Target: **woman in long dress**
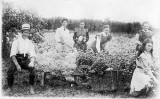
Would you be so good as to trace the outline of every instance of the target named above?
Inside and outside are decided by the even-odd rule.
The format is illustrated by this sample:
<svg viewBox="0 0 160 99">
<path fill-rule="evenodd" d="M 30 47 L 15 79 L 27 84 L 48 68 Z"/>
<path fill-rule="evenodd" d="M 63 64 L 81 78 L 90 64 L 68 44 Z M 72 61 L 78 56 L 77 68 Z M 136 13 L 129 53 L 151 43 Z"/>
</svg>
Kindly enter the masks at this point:
<svg viewBox="0 0 160 99">
<path fill-rule="evenodd" d="M 131 82 L 130 89 L 131 87 L 130 94 L 131 94 L 135 96 L 138 96 L 141 90 L 145 88 L 148 89 L 145 91 L 148 91 L 151 86 L 152 88 L 152 83 L 158 83 L 158 82 L 157 78 L 153 75 L 152 71 L 152 67 L 154 67 L 154 63 L 153 52 L 152 54 L 153 50 L 153 44 L 151 39 L 146 39 L 142 45 L 143 50 L 142 54 L 138 57 L 136 61 L 136 65 L 137 65 L 135 70 L 134 71 Z"/>
<path fill-rule="evenodd" d="M 108 25 L 104 25 L 103 28 L 103 32 L 97 35 L 96 34 L 96 38 L 91 45 L 92 50 L 96 53 L 104 50 L 105 46 L 105 44 L 111 40 L 112 38 L 111 34 L 110 33 L 110 26 Z"/>
</svg>

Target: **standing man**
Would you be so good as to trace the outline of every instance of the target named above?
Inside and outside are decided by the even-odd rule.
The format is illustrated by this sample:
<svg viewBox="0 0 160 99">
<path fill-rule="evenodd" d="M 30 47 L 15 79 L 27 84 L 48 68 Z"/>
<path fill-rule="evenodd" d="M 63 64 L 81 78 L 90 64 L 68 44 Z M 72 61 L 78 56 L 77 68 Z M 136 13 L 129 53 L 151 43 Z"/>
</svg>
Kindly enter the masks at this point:
<svg viewBox="0 0 160 99">
<path fill-rule="evenodd" d="M 73 36 L 73 39 L 75 43 L 74 42 L 74 46 L 77 50 L 81 50 L 85 51 L 87 48 L 87 44 L 86 44 L 89 39 L 89 36 L 88 29 L 83 28 L 85 27 L 85 22 L 84 21 L 80 21 L 79 28 L 76 28 Z"/>
<path fill-rule="evenodd" d="M 34 63 L 36 55 L 34 45 L 31 40 L 28 39 L 28 38 L 30 31 L 30 25 L 26 23 L 22 25 L 22 37 L 20 37 L 12 43 L 11 51 L 10 54 L 11 60 L 11 64 L 7 73 L 7 80 L 9 88 L 7 89 L 10 91 L 12 91 L 12 88 L 14 80 L 14 73 L 17 71 L 21 71 L 23 69 L 28 70 L 30 72 L 29 79 L 29 83 L 30 85 L 29 90 L 31 94 L 32 94 L 36 93 L 34 91 L 33 84 L 34 86 L 35 72 Z"/>
<path fill-rule="evenodd" d="M 68 43 L 70 40 L 70 36 L 71 38 L 68 28 L 67 30 L 68 20 L 67 19 L 63 19 L 62 21 L 62 25 L 59 29 L 58 27 L 56 31 L 55 38 L 56 42 L 59 43 L 62 49 L 62 51 L 65 51 L 65 44 L 69 44 Z"/>
</svg>

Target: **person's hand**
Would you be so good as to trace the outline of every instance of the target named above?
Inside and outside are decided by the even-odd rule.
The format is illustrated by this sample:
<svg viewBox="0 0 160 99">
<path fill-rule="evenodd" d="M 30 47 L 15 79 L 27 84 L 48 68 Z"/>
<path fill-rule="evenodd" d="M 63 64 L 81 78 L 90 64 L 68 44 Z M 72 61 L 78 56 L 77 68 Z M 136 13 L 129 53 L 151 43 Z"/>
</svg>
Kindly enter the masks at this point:
<svg viewBox="0 0 160 99">
<path fill-rule="evenodd" d="M 83 37 L 81 35 L 78 39 L 79 42 L 80 40 L 80 43 L 83 39 Z"/>
<path fill-rule="evenodd" d="M 83 43 L 81 41 L 77 41 L 78 45 L 79 44 Z"/>
<path fill-rule="evenodd" d="M 139 45 L 143 44 L 139 41 L 135 43 L 137 44 L 135 45 Z"/>
<path fill-rule="evenodd" d="M 135 56 L 133 57 L 127 62 L 132 63 L 137 60 L 135 59 L 138 57 Z"/>
<path fill-rule="evenodd" d="M 83 40 L 83 42 L 86 42 L 86 37 L 84 37 Z"/>
<path fill-rule="evenodd" d="M 21 71 L 21 68 L 19 64 L 17 64 L 16 67 L 19 72 Z"/>
<path fill-rule="evenodd" d="M 29 65 L 29 67 L 34 67 L 34 62 L 30 62 Z"/>
</svg>

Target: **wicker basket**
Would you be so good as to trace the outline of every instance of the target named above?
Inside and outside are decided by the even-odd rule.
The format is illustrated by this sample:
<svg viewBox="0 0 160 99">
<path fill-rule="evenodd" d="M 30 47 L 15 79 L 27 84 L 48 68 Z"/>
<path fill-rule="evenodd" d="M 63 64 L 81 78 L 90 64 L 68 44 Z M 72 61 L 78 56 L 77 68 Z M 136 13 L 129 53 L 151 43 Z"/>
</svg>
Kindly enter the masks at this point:
<svg viewBox="0 0 160 99">
<path fill-rule="evenodd" d="M 118 89 L 119 90 L 123 89 L 124 88 L 124 84 L 122 82 L 122 71 L 119 71 L 114 70 L 110 71 L 104 71 L 106 72 L 102 75 L 97 74 L 95 73 L 91 75 L 91 86 L 93 91 L 113 91 Z"/>
</svg>

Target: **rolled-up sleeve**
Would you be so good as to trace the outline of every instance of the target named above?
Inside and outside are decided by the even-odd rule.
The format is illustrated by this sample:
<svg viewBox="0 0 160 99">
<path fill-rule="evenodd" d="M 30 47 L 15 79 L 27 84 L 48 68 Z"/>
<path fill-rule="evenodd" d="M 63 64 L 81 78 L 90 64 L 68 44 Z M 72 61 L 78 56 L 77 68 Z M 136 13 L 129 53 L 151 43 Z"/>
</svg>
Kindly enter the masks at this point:
<svg viewBox="0 0 160 99">
<path fill-rule="evenodd" d="M 18 50 L 18 44 L 17 40 L 15 41 L 13 41 L 10 54 L 10 57 L 12 57 L 12 56 L 17 54 Z"/>
<path fill-rule="evenodd" d="M 100 51 L 100 39 L 101 38 L 97 37 L 96 44 L 96 48 L 99 53 Z"/>
<path fill-rule="evenodd" d="M 30 57 L 36 57 L 35 47 L 33 43 L 31 41 L 30 43 L 30 50 L 29 48 Z"/>
</svg>

